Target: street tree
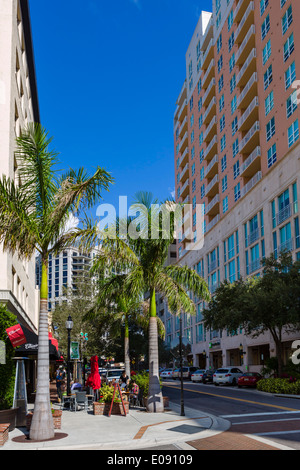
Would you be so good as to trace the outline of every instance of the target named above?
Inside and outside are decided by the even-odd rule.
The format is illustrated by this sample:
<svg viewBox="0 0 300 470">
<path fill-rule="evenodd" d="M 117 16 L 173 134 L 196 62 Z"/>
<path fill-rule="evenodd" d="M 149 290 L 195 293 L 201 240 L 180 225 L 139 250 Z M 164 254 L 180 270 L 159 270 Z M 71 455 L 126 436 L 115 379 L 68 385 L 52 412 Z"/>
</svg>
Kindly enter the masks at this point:
<svg viewBox="0 0 300 470">
<path fill-rule="evenodd" d="M 48 260 L 50 254 L 56 255 L 67 246 L 71 245 L 78 239 L 88 239 L 95 230 L 93 226 L 82 224 L 77 227 L 66 231 L 67 224 L 71 215 L 80 216 L 82 209 L 91 209 L 101 198 L 102 191 L 108 190 L 112 179 L 109 173 L 98 166 L 93 175 L 89 175 L 83 167 L 78 170 L 70 169 L 63 175 L 57 169 L 58 155 L 51 147 L 52 139 L 40 124 L 29 124 L 17 139 L 15 156 L 18 167 L 18 181 L 3 175 L 0 179 L 0 240 L 3 244 L 3 249 L 19 256 L 23 259 L 30 259 L 37 253 L 41 254 L 42 266 L 39 321 L 38 334 L 39 338 L 36 397 L 33 418 L 30 431 L 30 439 L 41 441 L 54 437 L 53 421 L 51 411 L 49 385 L 48 292 Z"/>
</svg>

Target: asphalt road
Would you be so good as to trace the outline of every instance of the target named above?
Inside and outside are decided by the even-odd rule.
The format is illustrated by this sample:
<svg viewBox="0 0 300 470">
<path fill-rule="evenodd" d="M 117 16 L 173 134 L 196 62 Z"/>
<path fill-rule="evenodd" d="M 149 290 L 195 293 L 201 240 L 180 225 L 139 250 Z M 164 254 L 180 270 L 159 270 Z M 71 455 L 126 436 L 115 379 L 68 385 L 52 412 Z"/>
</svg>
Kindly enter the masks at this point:
<svg viewBox="0 0 300 470">
<path fill-rule="evenodd" d="M 277 397 L 251 389 L 240 389 L 236 387 L 228 386 L 217 386 L 210 384 L 195 384 L 186 380 L 184 383 L 184 404 L 186 407 L 205 412 L 222 418 L 228 420 L 231 424 L 231 430 L 235 432 L 239 432 L 243 434 L 252 434 L 272 442 L 276 442 L 294 449 L 300 450 L 300 399 L 281 397 Z M 170 401 L 175 403 L 180 404 L 180 382 L 171 380 L 163 382 L 163 394 L 169 397 Z"/>
</svg>

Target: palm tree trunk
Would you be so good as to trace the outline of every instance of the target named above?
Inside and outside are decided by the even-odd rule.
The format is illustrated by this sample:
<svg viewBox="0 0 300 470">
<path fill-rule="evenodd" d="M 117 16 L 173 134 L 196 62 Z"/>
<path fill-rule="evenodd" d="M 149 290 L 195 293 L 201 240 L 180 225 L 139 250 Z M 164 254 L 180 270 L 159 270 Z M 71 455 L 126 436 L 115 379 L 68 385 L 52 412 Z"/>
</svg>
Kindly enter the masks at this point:
<svg viewBox="0 0 300 470">
<path fill-rule="evenodd" d="M 160 387 L 159 374 L 158 340 L 157 318 L 156 313 L 156 304 L 155 289 L 153 288 L 150 295 L 150 310 L 149 333 L 149 388 L 147 404 L 147 410 L 150 412 L 163 412 L 164 410 L 162 392 Z"/>
<path fill-rule="evenodd" d="M 129 343 L 129 331 L 128 316 L 129 315 L 125 314 L 125 326 L 124 345 L 124 350 L 125 368 L 126 374 L 130 379 L 130 362 Z"/>
<path fill-rule="evenodd" d="M 30 430 L 30 439 L 40 441 L 50 439 L 54 437 L 54 428 L 50 402 L 49 371 L 49 346 L 48 323 L 48 270 L 46 262 L 43 260 L 42 267 L 42 272 L 40 298 L 40 310 L 38 336 L 38 354 L 37 377 L 37 386 L 35 404 L 33 417 Z"/>
</svg>

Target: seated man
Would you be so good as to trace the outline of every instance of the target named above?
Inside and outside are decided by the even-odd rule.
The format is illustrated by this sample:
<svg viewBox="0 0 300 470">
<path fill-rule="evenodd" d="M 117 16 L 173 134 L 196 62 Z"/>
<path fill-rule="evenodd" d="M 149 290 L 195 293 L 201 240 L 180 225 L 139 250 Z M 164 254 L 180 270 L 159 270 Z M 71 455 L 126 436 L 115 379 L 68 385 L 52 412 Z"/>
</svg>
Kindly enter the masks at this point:
<svg viewBox="0 0 300 470">
<path fill-rule="evenodd" d="M 79 382 L 78 379 L 75 379 L 75 380 L 71 387 L 71 391 L 75 391 L 76 390 L 80 391 L 82 390 L 82 386 Z"/>
<path fill-rule="evenodd" d="M 120 384 L 121 391 L 122 390 L 126 390 L 129 382 L 129 377 L 127 376 L 125 370 L 121 375 L 119 380 Z"/>
</svg>

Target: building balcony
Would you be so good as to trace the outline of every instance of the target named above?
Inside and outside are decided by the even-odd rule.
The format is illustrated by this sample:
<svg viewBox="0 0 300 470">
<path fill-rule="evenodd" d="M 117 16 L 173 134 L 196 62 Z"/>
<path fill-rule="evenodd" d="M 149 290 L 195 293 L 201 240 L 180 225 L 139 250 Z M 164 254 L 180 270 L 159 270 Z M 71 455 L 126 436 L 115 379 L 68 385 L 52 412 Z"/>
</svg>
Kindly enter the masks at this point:
<svg viewBox="0 0 300 470">
<path fill-rule="evenodd" d="M 188 120 L 187 116 L 186 116 L 180 126 L 179 131 L 179 137 L 182 138 L 184 134 L 184 133 L 188 131 Z"/>
<path fill-rule="evenodd" d="M 179 165 L 182 169 L 186 163 L 189 162 L 189 147 L 186 147 L 180 158 Z"/>
<path fill-rule="evenodd" d="M 180 180 L 181 184 L 184 184 L 186 180 L 189 176 L 189 164 L 187 163 L 182 171 L 180 175 Z"/>
<path fill-rule="evenodd" d="M 180 109 L 179 110 L 178 115 L 178 119 L 181 121 L 183 121 L 184 118 L 187 114 L 187 106 L 188 104 L 186 99 L 185 99 Z"/>
<path fill-rule="evenodd" d="M 217 152 L 217 149 L 218 139 L 216 134 L 214 137 L 207 147 L 204 152 L 204 158 L 208 161 L 210 161 L 214 156 Z"/>
<path fill-rule="evenodd" d="M 246 159 L 240 168 L 240 175 L 244 177 L 249 178 L 253 176 L 261 169 L 261 148 L 259 145 Z"/>
<path fill-rule="evenodd" d="M 216 259 L 212 261 L 211 261 L 208 266 L 208 274 L 212 273 L 213 272 L 217 269 L 218 265 L 217 259 Z"/>
<path fill-rule="evenodd" d="M 237 76 L 236 81 L 238 87 L 242 87 L 247 84 L 252 75 L 256 70 L 256 56 L 257 58 L 256 48 L 253 48 L 239 72 Z"/>
<path fill-rule="evenodd" d="M 243 42 L 242 41 L 250 27 L 254 22 L 254 1 L 251 1 L 248 6 L 235 32 L 235 43 L 238 43 Z"/>
<path fill-rule="evenodd" d="M 180 106 L 182 105 L 184 100 L 187 99 L 187 81 L 185 80 L 180 93 L 177 100 L 177 104 Z"/>
<path fill-rule="evenodd" d="M 259 137 L 260 125 L 259 121 L 256 121 L 249 131 L 247 133 L 240 143 L 239 148 L 239 153 L 244 154 L 248 154 L 252 153 L 253 149 L 259 145 Z"/>
<path fill-rule="evenodd" d="M 206 125 L 210 122 L 214 115 L 216 115 L 216 106 L 217 102 L 216 97 L 213 97 L 206 110 L 203 117 L 203 123 Z"/>
<path fill-rule="evenodd" d="M 220 214 L 219 214 L 211 220 L 207 225 L 206 229 L 206 233 L 210 231 L 220 220 Z"/>
<path fill-rule="evenodd" d="M 257 97 L 257 90 L 258 76 L 257 72 L 254 72 L 251 77 L 242 90 L 240 94 L 237 99 L 237 107 L 240 109 L 245 109 L 251 102 L 256 95 Z"/>
<path fill-rule="evenodd" d="M 262 258 L 259 258 L 251 262 L 250 263 L 247 268 L 247 270 L 249 273 L 250 274 L 254 273 L 256 271 L 260 270 L 262 268 L 261 259 Z"/>
<path fill-rule="evenodd" d="M 261 229 L 257 228 L 250 232 L 248 237 L 247 238 L 247 242 L 248 246 L 249 246 L 256 242 L 260 237 L 260 230 Z"/>
<path fill-rule="evenodd" d="M 202 104 L 206 107 L 208 105 L 215 95 L 215 89 L 216 81 L 213 77 L 204 95 L 203 96 Z"/>
<path fill-rule="evenodd" d="M 217 154 L 216 154 L 207 167 L 204 174 L 205 178 L 213 178 L 218 171 L 218 163 L 219 159 Z"/>
<path fill-rule="evenodd" d="M 215 115 L 206 129 L 204 133 L 204 142 L 210 142 L 214 136 L 215 135 L 217 134 L 217 118 Z"/>
<path fill-rule="evenodd" d="M 206 89 L 211 80 L 215 75 L 215 61 L 216 60 L 212 59 L 203 77 L 202 82 L 202 87 Z"/>
<path fill-rule="evenodd" d="M 214 197 L 219 191 L 219 176 L 217 173 L 207 186 L 205 192 L 205 197 Z"/>
<path fill-rule="evenodd" d="M 255 26 L 253 23 L 249 29 L 249 30 L 238 49 L 238 50 L 235 56 L 235 61 L 236 65 L 238 65 L 243 64 L 251 51 L 255 46 Z"/>
<path fill-rule="evenodd" d="M 183 200 L 189 193 L 189 180 L 188 178 L 182 186 L 180 192 L 180 196 Z"/>
<path fill-rule="evenodd" d="M 183 153 L 185 149 L 188 145 L 188 132 L 186 132 L 181 140 L 180 144 L 179 145 L 179 149 L 180 153 Z"/>
<path fill-rule="evenodd" d="M 259 117 L 258 109 L 259 103 L 258 97 L 256 96 L 244 112 L 238 122 L 238 130 L 243 132 L 250 128 L 251 126 Z"/>
<path fill-rule="evenodd" d="M 202 69 L 204 70 L 208 69 L 208 67 L 211 61 L 214 57 L 214 38 L 212 38 L 209 43 L 203 55 L 202 62 Z"/>
<path fill-rule="evenodd" d="M 237 5 L 234 11 L 233 16 L 234 22 L 238 23 L 239 22 L 240 22 L 244 15 L 247 7 L 249 4 L 249 0 L 240 0 Z"/>
<path fill-rule="evenodd" d="M 288 204 L 288 205 L 281 209 L 276 215 L 276 222 L 277 226 L 283 223 L 284 222 L 293 215 L 293 204 Z"/>
<path fill-rule="evenodd" d="M 216 216 L 218 213 L 219 215 L 219 208 L 220 198 L 219 194 L 216 194 L 216 195 L 206 207 L 205 211 L 206 215 L 211 216 Z"/>
<path fill-rule="evenodd" d="M 252 190 L 252 189 L 262 178 L 262 172 L 260 171 L 254 175 L 254 177 L 242 188 L 241 193 L 241 197 L 244 197 L 248 192 Z"/>
<path fill-rule="evenodd" d="M 279 245 L 278 250 L 279 253 L 290 252 L 294 250 L 294 242 L 293 238 L 291 238 L 287 240 Z"/>
</svg>

